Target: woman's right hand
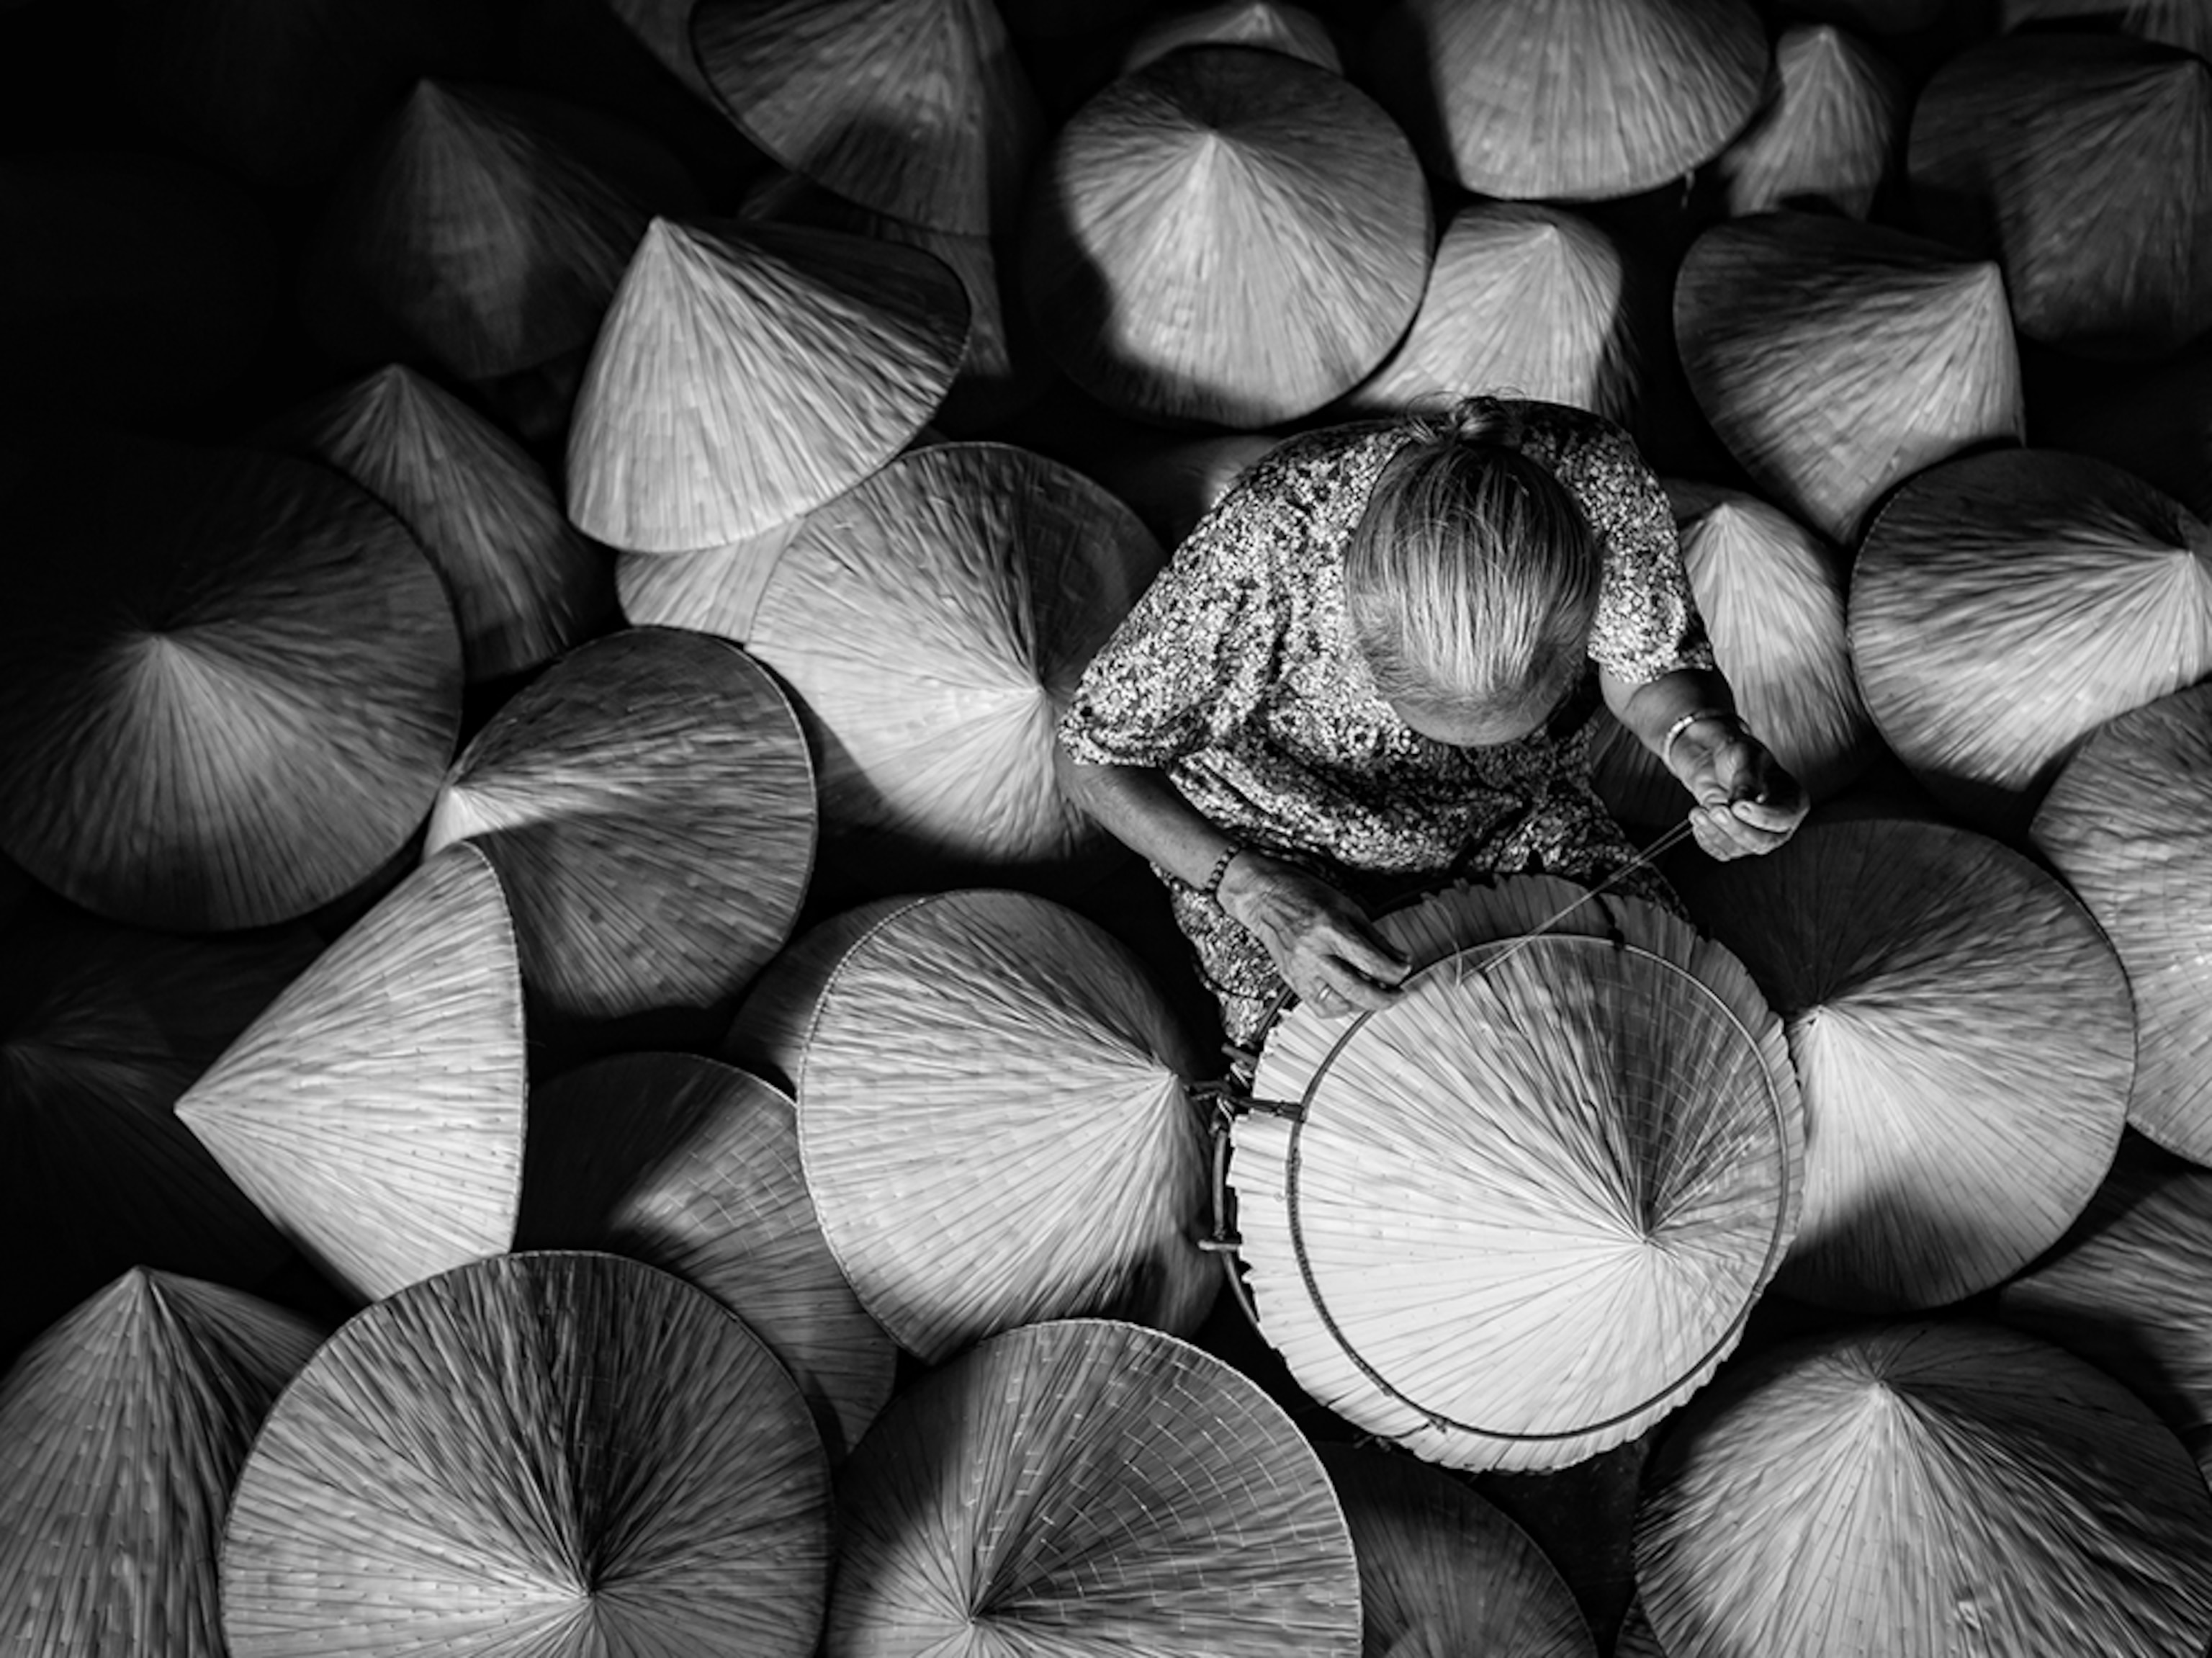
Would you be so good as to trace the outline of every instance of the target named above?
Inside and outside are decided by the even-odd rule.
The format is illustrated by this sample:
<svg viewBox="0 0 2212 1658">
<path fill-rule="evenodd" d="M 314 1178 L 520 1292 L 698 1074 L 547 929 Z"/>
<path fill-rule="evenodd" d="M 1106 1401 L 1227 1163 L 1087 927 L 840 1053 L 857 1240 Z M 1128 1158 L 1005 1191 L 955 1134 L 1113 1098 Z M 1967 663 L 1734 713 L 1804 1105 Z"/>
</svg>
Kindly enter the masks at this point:
<svg viewBox="0 0 2212 1658">
<path fill-rule="evenodd" d="M 1380 1010 L 1390 1005 L 1411 968 L 1408 960 L 1382 939 L 1361 907 L 1345 893 L 1302 868 L 1248 849 L 1232 858 L 1218 883 L 1218 898 L 1224 911 L 1261 942 L 1285 980 L 1299 997 L 1325 1015 Z"/>
</svg>

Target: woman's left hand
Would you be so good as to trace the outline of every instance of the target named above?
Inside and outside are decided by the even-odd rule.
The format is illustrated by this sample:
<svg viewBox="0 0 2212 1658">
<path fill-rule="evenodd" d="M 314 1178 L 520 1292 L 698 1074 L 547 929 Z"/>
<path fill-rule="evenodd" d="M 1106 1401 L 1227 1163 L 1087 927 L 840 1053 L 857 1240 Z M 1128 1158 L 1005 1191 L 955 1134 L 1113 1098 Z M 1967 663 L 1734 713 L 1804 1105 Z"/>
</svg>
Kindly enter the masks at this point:
<svg viewBox="0 0 2212 1658">
<path fill-rule="evenodd" d="M 1696 802 L 1689 816 L 1696 840 L 1708 855 L 1719 861 L 1767 853 L 1786 843 L 1809 812 L 1809 802 L 1801 783 L 1740 722 L 1715 721 L 1712 735 L 1694 728 L 1680 745 L 1677 776 Z"/>
</svg>

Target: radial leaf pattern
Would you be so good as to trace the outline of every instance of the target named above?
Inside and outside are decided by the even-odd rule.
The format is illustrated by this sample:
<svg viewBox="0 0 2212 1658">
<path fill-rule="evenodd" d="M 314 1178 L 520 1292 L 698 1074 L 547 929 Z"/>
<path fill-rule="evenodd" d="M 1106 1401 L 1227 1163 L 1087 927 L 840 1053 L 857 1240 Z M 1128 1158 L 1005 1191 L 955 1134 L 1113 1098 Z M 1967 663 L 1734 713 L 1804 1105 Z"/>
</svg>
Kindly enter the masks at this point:
<svg viewBox="0 0 2212 1658">
<path fill-rule="evenodd" d="M 2212 56 L 2212 14 L 2197 0 L 1999 0 L 1998 21 L 2007 30 L 2039 23 L 2077 21 L 2089 27 L 2112 23 L 2129 34 L 2191 51 L 2201 56 Z"/>
<path fill-rule="evenodd" d="M 1759 116 L 1719 157 L 1715 168 L 1724 181 L 1729 212 L 1740 216 L 1777 209 L 1824 206 L 1857 219 L 1867 218 L 1897 153 L 1909 102 L 1908 85 L 1898 70 L 1851 35 L 1830 27 L 1799 25 L 1784 29 L 1775 46 L 1778 90 Z"/>
<path fill-rule="evenodd" d="M 920 900 L 907 897 L 887 897 L 843 910 L 813 925 L 784 948 L 751 983 L 736 1012 L 721 1045 L 721 1058 L 764 1078 L 789 1093 L 793 1089 L 817 1006 L 845 954 L 892 914 Z"/>
<path fill-rule="evenodd" d="M 1285 0 L 1222 0 L 1215 3 L 1162 15 L 1139 32 L 1122 58 L 1121 71 L 1127 74 L 1176 50 L 1195 45 L 1228 45 L 1256 47 L 1291 56 L 1331 72 L 1340 72 L 1342 64 L 1327 24 L 1311 10 Z"/>
</svg>

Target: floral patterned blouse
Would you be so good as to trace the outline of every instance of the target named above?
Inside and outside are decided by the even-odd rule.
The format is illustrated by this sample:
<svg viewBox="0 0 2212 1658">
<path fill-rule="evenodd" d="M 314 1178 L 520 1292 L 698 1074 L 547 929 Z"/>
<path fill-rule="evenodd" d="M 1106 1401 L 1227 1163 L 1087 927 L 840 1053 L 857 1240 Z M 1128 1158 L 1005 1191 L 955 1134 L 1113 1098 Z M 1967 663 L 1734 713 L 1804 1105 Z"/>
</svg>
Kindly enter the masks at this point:
<svg viewBox="0 0 2212 1658">
<path fill-rule="evenodd" d="M 1413 732 L 1382 698 L 1344 625 L 1342 556 L 1378 475 L 1411 436 L 1403 422 L 1342 426 L 1291 439 L 1262 458 L 1197 526 L 1086 672 L 1059 728 L 1066 750 L 1080 762 L 1159 767 L 1195 808 L 1234 837 L 1274 852 L 1318 854 L 1351 870 L 1401 875 L 1474 865 L 1491 871 L 1544 866 L 1568 875 L 1582 859 L 1558 855 L 1595 838 L 1626 854 L 1589 783 L 1590 673 L 1575 713 L 1514 743 L 1458 748 Z M 1605 555 L 1601 598 L 1589 645 L 1589 657 L 1627 684 L 1644 683 L 1675 668 L 1714 666 L 1689 588 L 1666 495 L 1625 433 L 1601 417 L 1553 405 L 1522 402 L 1522 452 L 1547 466 L 1582 505 Z"/>
</svg>

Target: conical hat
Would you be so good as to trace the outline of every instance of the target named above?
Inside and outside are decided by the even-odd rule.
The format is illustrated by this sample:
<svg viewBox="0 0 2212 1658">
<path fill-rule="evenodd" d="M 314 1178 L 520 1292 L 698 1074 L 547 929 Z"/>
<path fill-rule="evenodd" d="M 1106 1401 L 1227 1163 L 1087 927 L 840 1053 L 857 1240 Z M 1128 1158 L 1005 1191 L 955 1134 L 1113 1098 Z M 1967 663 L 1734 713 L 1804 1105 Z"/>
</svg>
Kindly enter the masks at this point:
<svg viewBox="0 0 2212 1658">
<path fill-rule="evenodd" d="M 498 679 L 541 665 L 598 629 L 615 607 L 609 558 L 567 522 L 542 469 L 519 445 L 454 397 L 411 369 L 393 364 L 296 411 L 266 437 L 334 465 L 386 503 L 407 524 L 446 580 L 460 624 L 467 673 L 471 682 Z"/>
<path fill-rule="evenodd" d="M 1060 793 L 1054 766 L 1054 728 L 1082 671 L 1158 570 L 1161 552 L 1131 511 L 1098 486 L 1060 464 L 1009 446 L 963 442 L 908 453 L 813 515 L 773 569 L 753 617 L 747 648 L 791 688 L 823 762 L 819 779 L 824 835 L 836 842 L 841 875 L 880 890 L 915 886 L 915 870 L 964 871 L 1062 865 L 1098 844 L 1100 831 Z"/>
<path fill-rule="evenodd" d="M 321 1339 L 307 1323 L 249 1295 L 197 1280 L 132 1268 L 49 1331 L 0 1378 L 0 1591 L 11 1644 L 25 1654 L 162 1653 L 165 1658 L 223 1658 L 215 1559 L 224 1505 L 264 1411 Z"/>
<path fill-rule="evenodd" d="M 1668 1658 L 1665 1649 L 1661 1647 L 1649 1617 L 1639 1600 L 1632 1604 L 1614 1644 L 1613 1658 Z"/>
<path fill-rule="evenodd" d="M 2199 684 L 2119 716 L 2094 733 L 2062 770 L 2033 823 L 2033 842 L 2087 906 L 2118 952 L 2133 991 L 2138 1058 L 2128 1119 L 2141 1132 L 2196 1161 L 2212 1161 L 2212 686 Z"/>
<path fill-rule="evenodd" d="M 952 381 L 966 338 L 966 304 L 957 277 L 938 259 L 912 248 L 829 232 L 759 224 L 697 229 L 657 220 L 631 263 L 592 357 L 568 438 L 568 513 L 574 522 L 611 546 L 643 552 L 687 552 L 752 538 L 830 500 L 889 460 L 925 423 Z"/>
<path fill-rule="evenodd" d="M 247 1461 L 229 1512 L 222 1554 L 223 1624 L 231 1658 L 281 1658 L 325 1652 L 573 1655 L 740 1652 L 764 1658 L 804 1658 L 815 1649 L 830 1559 L 828 1467 L 803 1398 L 768 1350 L 723 1308 L 668 1274 L 609 1255 L 552 1253 L 501 1257 L 453 1270 L 374 1306 L 338 1330 L 277 1401 Z"/>
<path fill-rule="evenodd" d="M 1980 444 L 2021 436 L 2023 420 L 2018 361 L 1998 267 L 1889 229 L 1807 214 L 1765 214 L 1714 227 L 1691 246 L 1676 283 L 1674 320 L 1680 357 L 1697 403 L 1731 454 L 1775 503 L 1838 542 L 1854 542 L 1863 517 L 1892 485 L 1948 456 Z"/>
<path fill-rule="evenodd" d="M 2134 1028 L 2126 975 L 2087 911 L 2039 867 L 1995 842 L 1948 825 L 1874 819 L 1809 825 L 1773 855 L 1724 864 L 1692 860 L 1674 877 L 1699 922 L 1744 960 L 1784 1021 L 1804 1096 L 1808 1151 L 1803 1222 L 1782 1284 L 1792 1295 L 1849 1308 L 1893 1309 L 1936 1306 L 1995 1285 L 2056 1240 L 2089 1199 L 2118 1144 L 2134 1065 Z"/>
<path fill-rule="evenodd" d="M 1589 221 L 1562 208 L 1483 202 L 1464 207 L 1453 217 L 1438 247 L 1419 314 L 1389 361 L 1347 398 L 1348 407 L 1377 411 L 1431 407 L 1487 388 L 1510 386 L 1519 395 L 1595 410 L 1617 419 L 1627 418 L 1637 399 L 1638 354 L 1626 298 L 1628 272 L 1615 241 Z"/>
<path fill-rule="evenodd" d="M 2067 1348 L 2127 1384 L 2177 1432 L 2203 1467 L 2212 1463 L 2212 1322 L 2205 1302 L 2212 1283 L 2212 1173 L 2136 1143 L 2122 1155 L 2078 1223 L 2056 1251 L 2000 1290 L 1996 1308 L 2004 1322 Z"/>
<path fill-rule="evenodd" d="M 450 753 L 460 716 L 461 649 L 445 588 L 403 524 L 366 493 L 325 467 L 266 453 L 193 449 L 118 436 L 43 461 L 11 498 L 11 554 L 0 619 L 0 845 L 43 883 L 100 914 L 155 927 L 210 930 L 258 925 L 304 915 L 369 876 L 419 826 Z"/>
<path fill-rule="evenodd" d="M 1960 1652 L 2098 1654 L 2125 1658 L 2201 1652 L 2212 1637 L 2212 1496 L 2181 1445 L 2130 1393 L 2097 1369 L 2041 1341 L 1983 1326 L 1906 1324 L 1796 1344 L 1734 1373 L 1671 1432 L 1648 1479 L 1638 1538 L 1638 1579 L 1644 1605 L 1669 1658 L 1828 1658 L 1849 1651 L 1925 1658 Z"/>
<path fill-rule="evenodd" d="M 1426 145 L 1431 167 L 1480 195 L 1512 199 L 1587 200 L 1632 195 L 1684 175 L 1720 151 L 1754 112 L 1765 90 L 1770 53 L 1759 15 L 1742 0 L 1499 0 L 1477 6 L 1445 0 L 1409 0 L 1378 47 L 1386 100 Z"/>
<path fill-rule="evenodd" d="M 677 628 L 712 634 L 741 644 L 750 637 L 754 615 L 775 565 L 805 525 L 805 515 L 754 536 L 729 544 L 690 552 L 669 553 L 622 552 L 615 556 L 615 582 L 624 618 L 633 625 Z"/>
<path fill-rule="evenodd" d="M 1133 955 L 1096 925 L 1048 901 L 1018 893 L 963 891 L 899 907 L 843 955 L 817 1003 L 799 1071 L 799 1131 L 808 1184 L 830 1245 L 863 1304 L 903 1347 L 933 1363 L 983 1335 L 1037 1320 L 1101 1312 L 1185 1332 L 1204 1318 L 1219 1279 L 1214 1265 L 1195 1247 L 1206 1155 L 1187 1086 L 1204 1059 Z"/>
<path fill-rule="evenodd" d="M 1530 1538 L 1495 1507 L 1451 1476 L 1402 1454 L 1328 1445 L 1319 1449 L 1349 1527 L 1358 1565 L 1364 1653 L 1507 1654 L 1513 1658 L 1595 1658 L 1597 1646 L 1571 1589 Z"/>
<path fill-rule="evenodd" d="M 1219 436 L 1146 445 L 1142 448 L 1109 453 L 1088 462 L 1086 469 L 1137 512 L 1163 547 L 1176 547 L 1238 480 L 1242 474 L 1282 440 L 1266 434 L 1231 434 Z"/>
<path fill-rule="evenodd" d="M 24 409 L 79 408 L 100 418 L 204 404 L 249 369 L 276 307 L 276 255 L 268 224 L 248 195 L 219 175 L 173 159 L 136 153 L 10 155 L 0 162 L 0 211 L 9 226 L 9 258 L 0 268 L 0 382 L 9 386 L 11 405 Z"/>
<path fill-rule="evenodd" d="M 805 1395 L 833 1461 L 854 1444 L 890 1396 L 896 1350 L 858 1303 L 823 1238 L 802 1173 L 794 1106 L 788 1096 L 738 1070 L 686 1054 L 645 1053 L 611 1058 L 568 1073 L 533 1091 L 518 1248 L 589 1247 L 616 1252 L 679 1276 L 738 1315 L 785 1367 Z"/>
<path fill-rule="evenodd" d="M 2008 31 L 2048 21 L 2078 21 L 2087 27 L 2112 26 L 2136 37 L 2186 49 L 2201 56 L 2212 55 L 2212 14 L 2197 0 L 1999 0 L 1998 21 Z"/>
<path fill-rule="evenodd" d="M 1160 15 L 1139 30 L 1122 56 L 1120 72 L 1128 74 L 1179 48 L 1203 45 L 1245 46 L 1278 52 L 1332 72 L 1341 72 L 1342 64 L 1326 22 L 1305 7 L 1282 0 L 1220 0 L 1217 3 Z"/>
<path fill-rule="evenodd" d="M 455 764 L 432 814 L 428 850 L 469 838 L 498 869 L 514 914 L 524 980 L 544 1010 L 566 1019 L 605 1020 L 659 1010 L 725 1005 L 782 945 L 796 919 L 811 873 L 816 825 L 815 785 L 805 737 L 783 691 L 742 651 L 724 641 L 672 629 L 629 630 L 580 646 L 507 703 Z"/>
<path fill-rule="evenodd" d="M 784 165 L 860 205 L 914 224 L 968 235 L 986 235 L 1009 226 L 1042 125 L 1033 94 L 994 5 L 983 0 L 696 0 L 690 21 L 696 60 L 727 113 L 746 135 Z"/>
<path fill-rule="evenodd" d="M 1936 468 L 1905 485 L 1870 526 L 1854 570 L 1848 623 L 1853 656 L 1869 710 L 1892 749 L 1928 789 L 1964 820 L 2008 837 L 2024 832 L 2045 789 L 2072 747 L 2106 719 L 2194 682 L 2212 672 L 2212 532 L 2167 497 L 2116 466 L 2053 452 L 2018 451 L 1976 455 Z"/>
<path fill-rule="evenodd" d="M 463 379 L 491 380 L 545 364 L 590 344 L 653 212 L 685 210 L 692 200 L 679 166 L 641 136 L 603 117 L 543 98 L 424 80 L 349 170 L 326 213 L 308 260 L 304 303 L 311 323 L 327 344 L 352 357 L 425 353 Z"/>
<path fill-rule="evenodd" d="M 1358 1576 L 1351 1539 L 1322 1467 L 1290 1420 L 1255 1383 L 1206 1352 L 1149 1330 L 1100 1320 L 1067 1320 L 1032 1326 L 997 1337 L 923 1378 L 894 1402 L 845 1467 L 838 1488 L 842 1540 L 823 1658 L 884 1658 L 926 1653 L 959 1658 L 1018 1652 L 1075 1658 L 1174 1653 L 1236 1658 L 1355 1658 L 1360 1652 Z"/>
<path fill-rule="evenodd" d="M 1426 188 L 1409 143 L 1377 105 L 1346 80 L 1301 60 L 1247 46 L 1187 47 L 1111 83 L 1068 120 L 1036 184 L 1024 241 L 1021 286 L 1046 347 L 1080 388 L 1113 409 L 1146 419 L 1257 428 L 1308 414 L 1355 386 L 1379 364 L 1416 314 L 1428 265 L 1431 223 Z"/>
<path fill-rule="evenodd" d="M 1648 902 L 1607 899 L 1565 911 L 1583 889 L 1529 876 L 1490 888 L 1455 887 L 1378 923 L 1415 966 L 1406 992 L 1389 1010 L 1346 1021 L 1294 1007 L 1268 1035 L 1254 1090 L 1267 1106 L 1237 1122 L 1231 1168 L 1243 1259 L 1264 1332 L 1309 1394 L 1362 1428 L 1453 1466 L 1560 1467 L 1635 1437 L 1696 1389 L 1735 1343 L 1796 1230 L 1800 1143 L 1796 1100 L 1778 1024 L 1734 959 Z"/>
<path fill-rule="evenodd" d="M 1850 34 L 1823 25 L 1796 25 L 1783 30 L 1774 50 L 1778 90 L 1755 121 L 1718 157 L 1715 169 L 1723 180 L 1729 212 L 1739 216 L 1772 210 L 1818 205 L 1864 220 L 1891 169 L 1910 101 L 1909 88 L 1898 69 Z"/>
<path fill-rule="evenodd" d="M 921 899 L 905 895 L 872 900 L 831 915 L 793 940 L 750 984 L 720 1045 L 720 1056 L 731 1064 L 754 1072 L 788 1093 L 794 1089 L 807 1035 L 821 997 L 846 954 L 890 915 Z"/>
<path fill-rule="evenodd" d="M 1750 728 L 1817 801 L 1827 799 L 1856 779 L 1873 760 L 1880 745 L 1852 670 L 1846 632 L 1847 566 L 1837 548 L 1753 496 L 1723 489 L 1670 482 L 1668 492 L 1697 607 L 1705 619 L 1718 663 Z M 1643 744 L 1609 718 L 1598 741 L 1594 777 L 1609 810 L 1625 821 L 1656 826 L 1680 821 L 1691 808 L 1688 795 Z"/>
<path fill-rule="evenodd" d="M 0 1257 L 22 1265 L 0 1288 L 0 1353 L 135 1263 L 243 1283 L 256 1283 L 282 1265 L 289 1253 L 280 1236 L 170 1108 L 198 1074 L 313 959 L 318 944 L 304 929 L 236 939 L 193 940 L 120 927 L 33 904 L 0 922 L 0 1119 L 6 1121 L 6 1154 L 0 1156 Z"/>
<path fill-rule="evenodd" d="M 386 1294 L 446 1268 L 508 1247 L 520 1186 L 527 1076 L 514 926 L 490 862 L 473 847 L 459 847 L 428 861 L 321 955 L 179 1100 L 177 1113 L 326 1277 L 364 1299 Z"/>
<path fill-rule="evenodd" d="M 2002 259 L 2015 321 L 2024 335 L 2070 350 L 2134 360 L 2157 359 L 2212 327 L 2212 67 L 2192 53 L 2124 37 L 2026 34 L 1978 45 L 1948 61 L 1931 78 L 1914 106 L 1908 163 L 1920 220 L 1934 235 Z"/>
</svg>

